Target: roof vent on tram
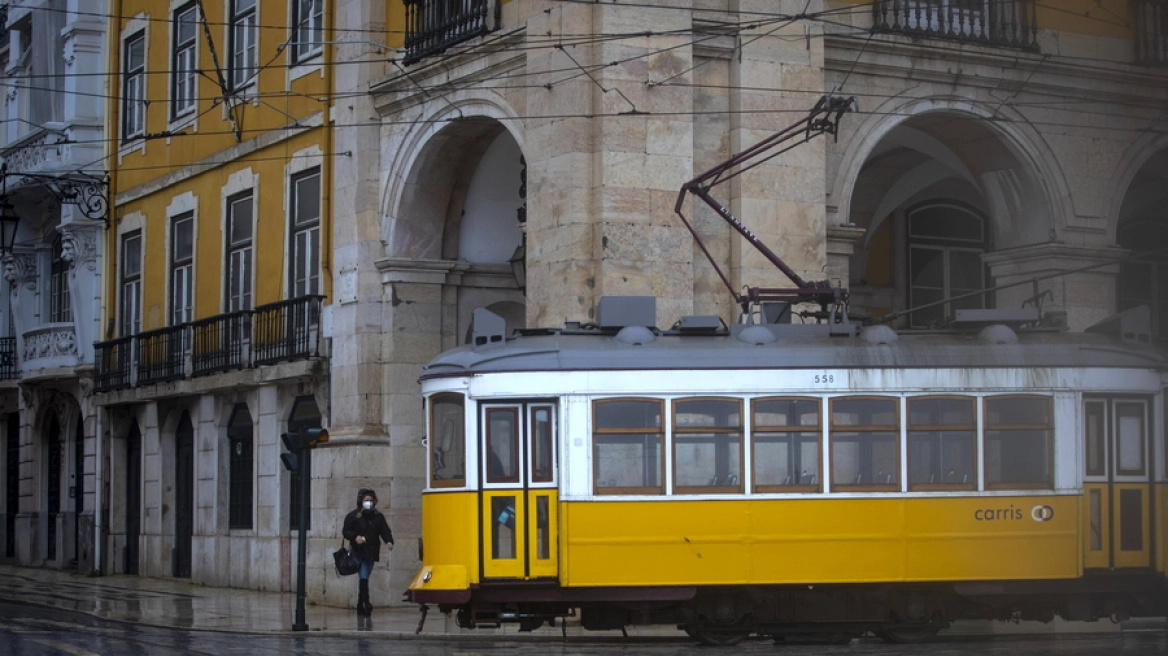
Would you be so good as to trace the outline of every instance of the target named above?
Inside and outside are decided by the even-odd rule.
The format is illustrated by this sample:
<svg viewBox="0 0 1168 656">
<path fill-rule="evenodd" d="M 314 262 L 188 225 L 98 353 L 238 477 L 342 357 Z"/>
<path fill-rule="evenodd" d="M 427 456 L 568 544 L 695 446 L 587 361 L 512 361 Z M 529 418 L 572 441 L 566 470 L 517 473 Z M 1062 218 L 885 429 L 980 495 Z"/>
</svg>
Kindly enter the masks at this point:
<svg viewBox="0 0 1168 656">
<path fill-rule="evenodd" d="M 862 329 L 859 336 L 861 340 L 869 344 L 876 345 L 886 345 L 894 343 L 899 340 L 899 336 L 895 330 L 889 326 L 885 325 L 872 325 Z"/>
<path fill-rule="evenodd" d="M 472 331 L 473 345 L 475 349 L 501 345 L 505 342 L 506 323 L 504 319 L 484 308 L 477 308 L 473 311 L 472 324 Z"/>
<path fill-rule="evenodd" d="M 633 326 L 656 327 L 656 298 L 652 296 L 604 296 L 599 300 L 596 310 L 596 324 L 602 329 L 618 329 Z"/>
<path fill-rule="evenodd" d="M 1101 321 L 1085 329 L 1085 332 L 1101 334 L 1121 339 L 1121 340 L 1140 344 L 1151 344 L 1151 308 L 1147 305 L 1141 305 L 1126 310 Z"/>
</svg>

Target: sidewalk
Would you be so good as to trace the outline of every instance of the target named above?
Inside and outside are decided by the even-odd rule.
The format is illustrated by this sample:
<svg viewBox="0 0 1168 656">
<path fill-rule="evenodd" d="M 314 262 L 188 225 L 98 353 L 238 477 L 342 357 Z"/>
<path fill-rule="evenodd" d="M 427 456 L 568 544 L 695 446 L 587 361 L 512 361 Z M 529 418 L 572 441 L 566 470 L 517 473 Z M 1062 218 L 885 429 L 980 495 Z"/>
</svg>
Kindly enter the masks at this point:
<svg viewBox="0 0 1168 656">
<path fill-rule="evenodd" d="M 90 577 L 73 572 L 0 564 L 0 601 L 81 612 L 104 619 L 167 628 L 246 633 L 290 632 L 295 610 L 295 594 L 209 587 L 178 580 L 118 575 Z M 481 639 L 561 639 L 561 627 L 544 627 L 531 633 L 520 633 L 513 623 L 498 629 L 459 629 L 452 618 L 431 609 L 421 635 L 414 635 L 421 615 L 416 606 L 375 609 L 369 632 L 387 637 Z M 998 635 L 1114 632 L 1128 630 L 1168 630 L 1164 618 L 1132 620 L 1118 625 L 1108 621 L 1067 623 L 1057 620 L 1048 624 L 1033 622 L 1014 623 L 959 621 L 941 635 Z M 314 605 L 310 602 L 306 605 L 305 618 L 311 634 L 357 635 L 357 616 L 353 609 Z M 672 626 L 629 627 L 629 638 L 686 639 L 684 634 Z M 568 622 L 567 635 L 572 639 L 593 638 L 608 639 L 621 636 L 619 631 L 585 632 L 577 622 Z"/>
</svg>

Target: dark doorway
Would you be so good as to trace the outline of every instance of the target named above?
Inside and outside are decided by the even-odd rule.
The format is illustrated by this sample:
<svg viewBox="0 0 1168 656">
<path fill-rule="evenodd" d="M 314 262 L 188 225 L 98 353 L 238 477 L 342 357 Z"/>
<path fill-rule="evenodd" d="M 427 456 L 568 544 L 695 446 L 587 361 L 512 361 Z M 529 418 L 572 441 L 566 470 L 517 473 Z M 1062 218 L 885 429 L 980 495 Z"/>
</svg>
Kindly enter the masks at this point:
<svg viewBox="0 0 1168 656">
<path fill-rule="evenodd" d="M 49 421 L 48 440 L 47 504 L 46 515 L 47 525 L 46 548 L 46 559 L 50 561 L 57 560 L 57 519 L 61 509 L 61 481 L 62 455 L 61 428 L 57 416 L 52 416 Z"/>
<path fill-rule="evenodd" d="M 175 436 L 175 539 L 173 561 L 173 576 L 177 578 L 190 578 L 191 571 L 194 507 L 193 428 L 189 413 L 184 411 L 178 425 Z"/>
<path fill-rule="evenodd" d="M 74 565 L 80 562 L 83 539 L 81 533 L 81 517 L 83 510 L 84 471 L 84 429 L 82 417 L 77 417 L 73 452 L 74 458 L 72 484 L 69 489 L 70 496 L 73 502 L 73 533 L 74 537 L 73 554 L 73 561 Z"/>
<path fill-rule="evenodd" d="M 15 535 L 16 517 L 19 511 L 19 428 L 20 422 L 18 413 L 11 413 L 7 416 L 6 431 L 6 529 L 5 556 L 11 558 L 15 557 L 16 542 Z"/>
<path fill-rule="evenodd" d="M 139 571 L 139 539 L 141 528 L 141 435 L 136 419 L 131 425 L 126 438 L 125 518 L 126 532 L 123 571 L 127 574 L 137 575 Z"/>
</svg>

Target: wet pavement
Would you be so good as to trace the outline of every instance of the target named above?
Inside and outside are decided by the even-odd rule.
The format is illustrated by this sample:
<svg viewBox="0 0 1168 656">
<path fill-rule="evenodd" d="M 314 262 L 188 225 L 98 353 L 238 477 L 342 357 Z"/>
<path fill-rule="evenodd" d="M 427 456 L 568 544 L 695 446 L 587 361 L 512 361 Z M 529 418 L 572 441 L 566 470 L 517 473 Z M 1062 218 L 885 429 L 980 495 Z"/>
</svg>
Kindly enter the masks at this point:
<svg viewBox="0 0 1168 656">
<path fill-rule="evenodd" d="M 100 619 L 158 628 L 255 634 L 291 632 L 295 608 L 295 594 L 209 587 L 180 580 L 118 575 L 91 577 L 73 572 L 0 564 L 0 601 L 87 614 Z M 421 614 L 415 605 L 376 609 L 368 625 L 360 630 L 354 609 L 319 605 L 309 601 L 305 609 L 305 618 L 311 634 L 364 635 L 374 634 L 386 637 L 414 637 Z M 958 622 L 939 637 L 1003 635 L 1082 635 L 1168 631 L 1168 625 L 1162 617 L 1115 624 L 1109 621 L 1068 623 L 1059 621 L 1050 623 Z M 621 632 L 586 632 L 571 620 L 566 626 L 544 627 L 532 633 L 520 633 L 516 624 L 496 629 L 459 630 L 453 619 L 434 611 L 428 617 L 419 638 L 518 640 L 560 639 L 564 635 L 577 638 L 609 639 L 622 637 Z M 629 627 L 629 638 L 681 639 L 685 636 L 672 626 Z"/>
</svg>

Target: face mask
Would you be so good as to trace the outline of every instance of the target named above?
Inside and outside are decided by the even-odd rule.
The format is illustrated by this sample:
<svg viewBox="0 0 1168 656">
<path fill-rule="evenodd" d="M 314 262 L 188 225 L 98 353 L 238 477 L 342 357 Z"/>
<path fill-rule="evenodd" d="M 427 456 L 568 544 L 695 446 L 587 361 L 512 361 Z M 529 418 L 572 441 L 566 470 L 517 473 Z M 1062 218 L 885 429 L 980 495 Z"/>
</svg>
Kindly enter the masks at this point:
<svg viewBox="0 0 1168 656">
<path fill-rule="evenodd" d="M 366 500 L 368 501 L 364 501 L 362 505 L 365 510 L 372 510 L 374 506 L 374 502 L 370 501 Z"/>
</svg>

